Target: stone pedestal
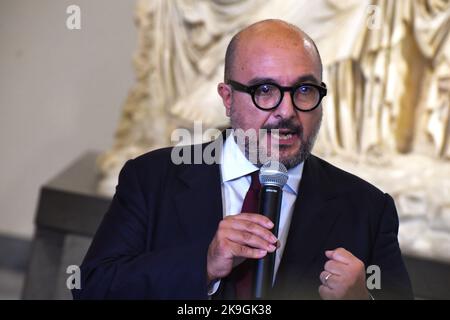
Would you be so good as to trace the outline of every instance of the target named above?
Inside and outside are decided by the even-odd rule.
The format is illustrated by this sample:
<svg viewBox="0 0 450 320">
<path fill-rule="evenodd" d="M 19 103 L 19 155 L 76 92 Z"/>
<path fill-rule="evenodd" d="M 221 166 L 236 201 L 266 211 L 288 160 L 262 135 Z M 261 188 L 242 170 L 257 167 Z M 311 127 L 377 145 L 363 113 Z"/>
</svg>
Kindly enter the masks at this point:
<svg viewBox="0 0 450 320">
<path fill-rule="evenodd" d="M 94 152 L 88 152 L 77 160 L 70 166 L 55 178 L 42 187 L 35 222 L 36 227 L 32 247 L 32 251 L 23 292 L 23 299 L 72 299 L 71 291 L 66 287 L 66 281 L 69 275 L 66 271 L 69 265 L 80 265 L 105 212 L 109 205 L 111 199 L 96 193 L 98 178 L 98 174 L 95 164 L 95 160 L 98 154 Z"/>
</svg>

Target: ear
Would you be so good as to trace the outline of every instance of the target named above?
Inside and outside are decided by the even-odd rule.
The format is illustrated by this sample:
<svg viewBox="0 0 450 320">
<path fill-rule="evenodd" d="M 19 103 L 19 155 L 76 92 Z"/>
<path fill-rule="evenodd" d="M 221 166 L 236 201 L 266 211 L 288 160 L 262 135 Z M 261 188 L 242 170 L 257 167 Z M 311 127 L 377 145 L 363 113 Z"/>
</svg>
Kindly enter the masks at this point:
<svg viewBox="0 0 450 320">
<path fill-rule="evenodd" d="M 224 105 L 226 109 L 226 114 L 229 118 L 230 114 L 232 99 L 232 91 L 230 86 L 224 83 L 219 83 L 217 88 L 218 92 L 222 99 Z"/>
</svg>

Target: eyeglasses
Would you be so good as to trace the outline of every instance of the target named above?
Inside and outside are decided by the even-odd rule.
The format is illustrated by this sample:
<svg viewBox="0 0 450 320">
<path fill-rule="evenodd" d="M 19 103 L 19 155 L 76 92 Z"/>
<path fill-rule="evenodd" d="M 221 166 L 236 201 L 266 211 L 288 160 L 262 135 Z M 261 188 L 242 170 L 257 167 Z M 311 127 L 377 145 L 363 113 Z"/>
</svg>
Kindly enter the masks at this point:
<svg viewBox="0 0 450 320">
<path fill-rule="evenodd" d="M 233 88 L 238 91 L 247 93 L 251 95 L 253 102 L 257 108 L 267 111 L 277 108 L 280 104 L 286 91 L 290 92 L 292 102 L 295 108 L 300 111 L 307 112 L 314 110 L 319 106 L 323 98 L 327 93 L 327 89 L 325 83 L 322 82 L 320 86 L 315 84 L 307 83 L 302 83 L 293 87 L 284 87 L 274 83 L 265 83 L 247 86 L 233 80 L 229 80 L 228 83 Z"/>
</svg>

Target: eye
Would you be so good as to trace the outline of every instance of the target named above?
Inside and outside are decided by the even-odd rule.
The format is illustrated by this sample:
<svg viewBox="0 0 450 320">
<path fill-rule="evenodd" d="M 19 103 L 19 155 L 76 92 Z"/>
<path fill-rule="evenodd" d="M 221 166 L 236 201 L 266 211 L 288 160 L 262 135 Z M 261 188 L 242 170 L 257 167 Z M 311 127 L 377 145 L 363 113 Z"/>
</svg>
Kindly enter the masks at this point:
<svg viewBox="0 0 450 320">
<path fill-rule="evenodd" d="M 258 87 L 258 91 L 263 94 L 270 94 L 272 90 L 273 92 L 273 87 L 274 86 L 265 84 L 263 85 L 262 85 Z"/>
<path fill-rule="evenodd" d="M 298 89 L 299 93 L 304 94 L 310 94 L 311 90 L 311 87 L 307 85 L 301 85 Z"/>
</svg>

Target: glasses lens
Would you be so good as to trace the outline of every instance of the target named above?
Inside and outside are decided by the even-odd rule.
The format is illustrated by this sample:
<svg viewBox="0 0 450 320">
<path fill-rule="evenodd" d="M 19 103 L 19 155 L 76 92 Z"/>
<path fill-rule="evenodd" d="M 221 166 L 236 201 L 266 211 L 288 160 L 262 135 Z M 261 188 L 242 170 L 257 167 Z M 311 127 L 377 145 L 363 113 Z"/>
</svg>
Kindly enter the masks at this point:
<svg viewBox="0 0 450 320">
<path fill-rule="evenodd" d="M 281 92 L 279 88 L 273 85 L 269 84 L 262 84 L 255 90 L 254 95 L 254 99 L 256 104 L 261 108 L 265 109 L 269 109 L 275 107 L 278 103 L 281 97 Z"/>
<path fill-rule="evenodd" d="M 302 110 L 308 110 L 314 108 L 318 103 L 320 99 L 320 93 L 319 91 L 316 87 L 306 84 L 302 85 L 300 85 L 297 89 L 294 94 L 294 102 L 297 107 L 298 108 Z"/>
</svg>

